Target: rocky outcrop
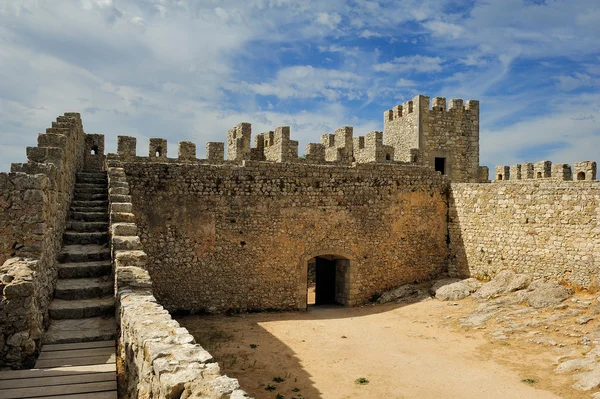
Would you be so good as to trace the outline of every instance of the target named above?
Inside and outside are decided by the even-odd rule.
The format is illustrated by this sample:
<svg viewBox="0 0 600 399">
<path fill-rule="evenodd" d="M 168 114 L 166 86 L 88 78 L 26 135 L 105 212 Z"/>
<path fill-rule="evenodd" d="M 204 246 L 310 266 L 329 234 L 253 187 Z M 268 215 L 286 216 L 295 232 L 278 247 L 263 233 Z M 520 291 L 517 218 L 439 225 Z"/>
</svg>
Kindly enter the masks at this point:
<svg viewBox="0 0 600 399">
<path fill-rule="evenodd" d="M 485 284 L 475 292 L 474 297 L 485 300 L 526 288 L 527 288 L 531 281 L 531 277 L 523 274 L 517 274 L 509 270 L 502 270 L 489 282 Z"/>
</svg>

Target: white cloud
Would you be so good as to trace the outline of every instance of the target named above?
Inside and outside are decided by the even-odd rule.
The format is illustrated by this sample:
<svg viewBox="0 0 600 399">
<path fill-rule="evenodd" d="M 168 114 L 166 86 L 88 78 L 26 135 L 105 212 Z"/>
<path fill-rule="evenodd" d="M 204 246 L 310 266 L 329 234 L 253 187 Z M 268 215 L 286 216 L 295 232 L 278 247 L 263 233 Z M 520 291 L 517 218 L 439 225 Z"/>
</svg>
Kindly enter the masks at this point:
<svg viewBox="0 0 600 399">
<path fill-rule="evenodd" d="M 571 163 L 586 160 L 597 160 L 597 149 L 600 145 L 600 128 L 597 123 L 600 118 L 600 110 L 596 105 L 600 100 L 600 94 L 588 94 L 576 97 L 558 97 L 546 105 L 551 112 L 547 114 L 519 122 L 497 129 L 489 128 L 490 124 L 483 121 L 480 133 L 481 157 L 482 162 L 492 167 L 496 165 L 508 165 L 525 162 L 535 162 L 543 159 L 532 159 L 528 156 L 518 154 L 537 153 L 536 148 L 541 148 L 545 158 L 557 163 Z M 529 98 L 524 95 L 523 100 L 505 99 L 494 102 L 496 107 L 487 113 L 494 114 L 502 114 L 509 118 L 527 103 Z"/>
<path fill-rule="evenodd" d="M 330 13 L 322 12 L 317 14 L 316 20 L 317 22 L 330 28 L 331 29 L 335 29 L 340 22 L 342 21 L 342 17 L 339 14 L 335 13 Z"/>
<path fill-rule="evenodd" d="M 421 73 L 428 72 L 438 72 L 442 70 L 442 66 L 443 60 L 439 57 L 434 57 L 418 55 L 412 55 L 410 56 L 404 56 L 395 58 L 391 61 L 377 64 L 373 66 L 373 69 L 378 72 L 395 73 L 399 73 L 409 71 L 413 71 Z"/>
<path fill-rule="evenodd" d="M 362 78 L 354 73 L 341 71 L 333 69 L 316 68 L 309 65 L 287 67 L 279 70 L 275 79 L 271 82 L 266 82 L 258 84 L 250 84 L 245 82 L 237 83 L 231 87 L 236 88 L 252 92 L 259 95 L 266 96 L 275 96 L 281 99 L 292 98 L 324 98 L 330 101 L 334 101 L 343 98 L 352 100 L 362 98 L 363 94 L 360 83 Z"/>
<path fill-rule="evenodd" d="M 562 90 L 567 91 L 571 91 L 577 89 L 581 87 L 591 87 L 599 85 L 599 81 L 586 74 L 580 73 L 574 73 L 574 76 L 559 76 L 555 78 L 558 80 L 558 87 Z"/>
<path fill-rule="evenodd" d="M 435 37 L 444 37 L 452 39 L 456 39 L 462 36 L 465 30 L 464 28 L 458 25 L 437 20 L 425 22 L 424 21 L 423 26 L 430 30 L 432 35 Z"/>
<path fill-rule="evenodd" d="M 417 85 L 418 84 L 414 81 L 402 78 L 400 78 L 396 83 L 395 87 L 413 87 Z"/>
<path fill-rule="evenodd" d="M 382 37 L 382 35 L 376 32 L 374 32 L 368 29 L 364 29 L 360 35 L 361 38 L 369 39 L 375 37 L 380 38 L 378 37 Z"/>
</svg>

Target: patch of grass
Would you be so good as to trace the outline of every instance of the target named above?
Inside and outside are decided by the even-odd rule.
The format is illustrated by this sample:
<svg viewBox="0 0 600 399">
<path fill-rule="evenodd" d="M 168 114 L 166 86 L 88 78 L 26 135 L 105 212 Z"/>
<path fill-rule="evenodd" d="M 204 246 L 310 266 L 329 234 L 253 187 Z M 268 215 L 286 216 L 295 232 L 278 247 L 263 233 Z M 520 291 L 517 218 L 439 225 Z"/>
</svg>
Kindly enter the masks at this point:
<svg viewBox="0 0 600 399">
<path fill-rule="evenodd" d="M 296 387 L 292 389 L 292 392 L 300 392 L 300 389 Z"/>
<path fill-rule="evenodd" d="M 268 384 L 264 389 L 267 391 L 272 391 L 276 390 L 276 387 L 274 385 Z"/>
<path fill-rule="evenodd" d="M 361 377 L 355 380 L 355 382 L 356 384 L 361 385 L 365 385 L 369 384 L 370 381 L 367 378 Z"/>
<path fill-rule="evenodd" d="M 531 385 L 536 383 L 536 381 L 535 380 L 530 378 L 525 378 L 527 379 L 523 379 L 522 382 L 526 383 Z"/>
<path fill-rule="evenodd" d="M 278 393 L 276 396 L 276 399 L 284 399 L 284 396 Z"/>
<path fill-rule="evenodd" d="M 273 382 L 278 383 L 284 382 L 286 380 L 283 378 L 279 377 L 275 377 L 274 379 L 273 377 Z"/>
<path fill-rule="evenodd" d="M 250 348 L 255 349 L 259 346 L 256 344 L 250 344 L 250 346 L 249 344 Z"/>
</svg>

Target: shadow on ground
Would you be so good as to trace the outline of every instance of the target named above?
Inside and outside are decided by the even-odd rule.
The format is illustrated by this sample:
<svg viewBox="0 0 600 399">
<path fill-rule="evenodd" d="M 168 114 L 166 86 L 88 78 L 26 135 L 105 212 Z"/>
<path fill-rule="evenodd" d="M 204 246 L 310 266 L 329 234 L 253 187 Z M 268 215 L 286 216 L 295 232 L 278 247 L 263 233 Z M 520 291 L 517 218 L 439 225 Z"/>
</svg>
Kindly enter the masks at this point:
<svg viewBox="0 0 600 399">
<path fill-rule="evenodd" d="M 322 398 L 323 394 L 315 386 L 313 377 L 308 371 L 292 347 L 317 346 L 326 345 L 321 336 L 329 331 L 324 325 L 320 326 L 319 321 L 363 317 L 396 309 L 415 302 L 407 302 L 400 304 L 375 305 L 353 308 L 332 305 L 310 306 L 306 312 L 272 312 L 226 315 L 193 315 L 176 317 L 180 324 L 188 329 L 200 344 L 214 356 L 224 374 L 238 379 L 242 388 L 255 398 L 300 399 Z M 352 384 L 363 375 L 350 375 L 344 384 Z M 283 321 L 294 320 L 296 328 L 279 323 L 277 327 L 272 326 Z M 335 363 L 335 359 L 328 359 L 327 352 L 323 346 L 323 361 Z M 310 326 L 305 330 L 297 325 L 303 321 L 311 321 Z M 346 340 L 347 336 L 341 335 L 327 339 Z M 348 356 L 352 354 L 352 344 L 348 341 Z M 354 331 L 348 331 L 347 335 L 352 335 Z M 285 331 L 292 327 L 295 331 Z M 285 343 L 278 337 L 284 337 Z M 277 329 L 276 336 L 272 330 Z"/>
</svg>

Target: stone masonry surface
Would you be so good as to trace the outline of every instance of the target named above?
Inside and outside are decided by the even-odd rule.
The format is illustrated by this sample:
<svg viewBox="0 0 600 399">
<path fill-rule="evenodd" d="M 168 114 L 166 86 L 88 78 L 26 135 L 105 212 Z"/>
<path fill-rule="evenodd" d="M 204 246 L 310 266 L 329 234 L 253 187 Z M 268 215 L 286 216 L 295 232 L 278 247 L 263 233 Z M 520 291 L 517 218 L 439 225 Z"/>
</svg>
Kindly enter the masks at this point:
<svg viewBox="0 0 600 399">
<path fill-rule="evenodd" d="M 342 295 L 347 306 L 364 303 L 373 295 L 404 283 L 429 279 L 444 270 L 446 255 L 447 180 L 427 167 L 393 164 L 369 164 L 350 167 L 244 161 L 242 165 L 217 165 L 157 164 L 147 162 L 145 158 L 135 158 L 124 163 L 141 240 L 148 255 L 147 268 L 154 282 L 155 296 L 169 310 L 239 311 L 269 309 L 304 309 L 306 305 L 306 268 L 309 259 L 319 255 L 334 255 L 350 260 L 349 275 Z"/>
<path fill-rule="evenodd" d="M 435 163 L 435 158 L 445 158 L 446 173 L 453 182 L 479 182 L 479 101 L 469 100 L 463 106 L 463 101 L 459 99 L 452 99 L 449 108 L 446 110 L 446 99 L 441 97 L 434 98 L 430 110 L 430 98 L 420 95 L 384 113 L 384 143 L 395 148 L 394 155 L 394 161 L 412 162 L 433 167 Z"/>
<path fill-rule="evenodd" d="M 57 119 L 45 133 L 38 136 L 38 147 L 27 147 L 27 163 L 12 164 L 11 173 L 0 173 L 0 265 L 2 297 L 0 303 L 0 367 L 20 368 L 33 366 L 40 346 L 41 333 L 48 322 L 48 307 L 53 293 L 58 271 L 56 259 L 62 245 L 62 238 L 72 197 L 76 173 L 87 163 L 94 163 L 93 148 L 96 144 L 96 138 L 86 137 L 79 114 L 75 113 L 66 113 Z M 83 155 L 89 151 L 90 156 Z"/>
<path fill-rule="evenodd" d="M 449 268 L 451 273 L 462 276 L 469 275 L 484 278 L 492 277 L 501 270 L 509 269 L 538 278 L 549 278 L 584 288 L 597 288 L 599 283 L 600 257 L 600 182 L 557 182 L 551 179 L 487 184 L 451 184 L 449 216 L 450 246 Z"/>
<path fill-rule="evenodd" d="M 111 249 L 115 271 L 115 290 L 117 297 L 117 319 L 120 327 L 119 358 L 121 364 L 123 387 L 121 397 L 129 399 L 146 398 L 209 398 L 232 399 L 248 398 L 244 391 L 240 390 L 237 380 L 221 375 L 219 367 L 210 354 L 197 344 L 185 328 L 181 327 L 157 301 L 152 293 L 152 281 L 147 271 L 143 268 L 148 260 L 137 235 L 137 227 L 132 218 L 128 183 L 121 162 L 113 156 L 108 159 L 109 195 L 111 214 Z"/>
<path fill-rule="evenodd" d="M 109 182 L 110 238 L 120 336 L 119 349 L 127 398 L 243 397 L 236 380 L 221 375 L 214 360 L 168 313 L 175 310 L 214 312 L 306 308 L 308 264 L 321 255 L 336 260 L 335 300 L 344 305 L 358 305 L 385 291 L 411 282 L 428 280 L 446 271 L 458 276 L 492 277 L 506 268 L 584 288 L 597 289 L 600 257 L 600 190 L 594 161 L 552 165 L 551 161 L 530 162 L 493 169 L 495 183 L 489 183 L 489 168 L 479 165 L 479 102 L 451 100 L 448 108 L 444 99 L 419 96 L 385 113 L 384 131 L 353 137 L 353 127 L 344 126 L 308 145 L 306 156 L 298 158 L 298 145 L 285 125 L 255 136 L 253 148 L 250 123 L 240 123 L 228 132 L 226 142 L 207 143 L 207 159 L 197 159 L 195 143 L 181 142 L 175 152 L 178 158 L 167 158 L 167 140 L 151 138 L 143 157 L 136 156 L 136 138 L 119 136 L 117 154 L 104 155 L 104 135 L 84 133 L 79 113 L 66 113 L 38 138 L 38 146 L 27 149 L 28 163 L 12 165 L 11 173 L 0 173 L 0 367 L 22 368 L 33 365 L 48 318 L 48 305 L 56 284 L 57 262 L 72 200 L 76 173 L 84 169 L 107 169 Z"/>
</svg>

